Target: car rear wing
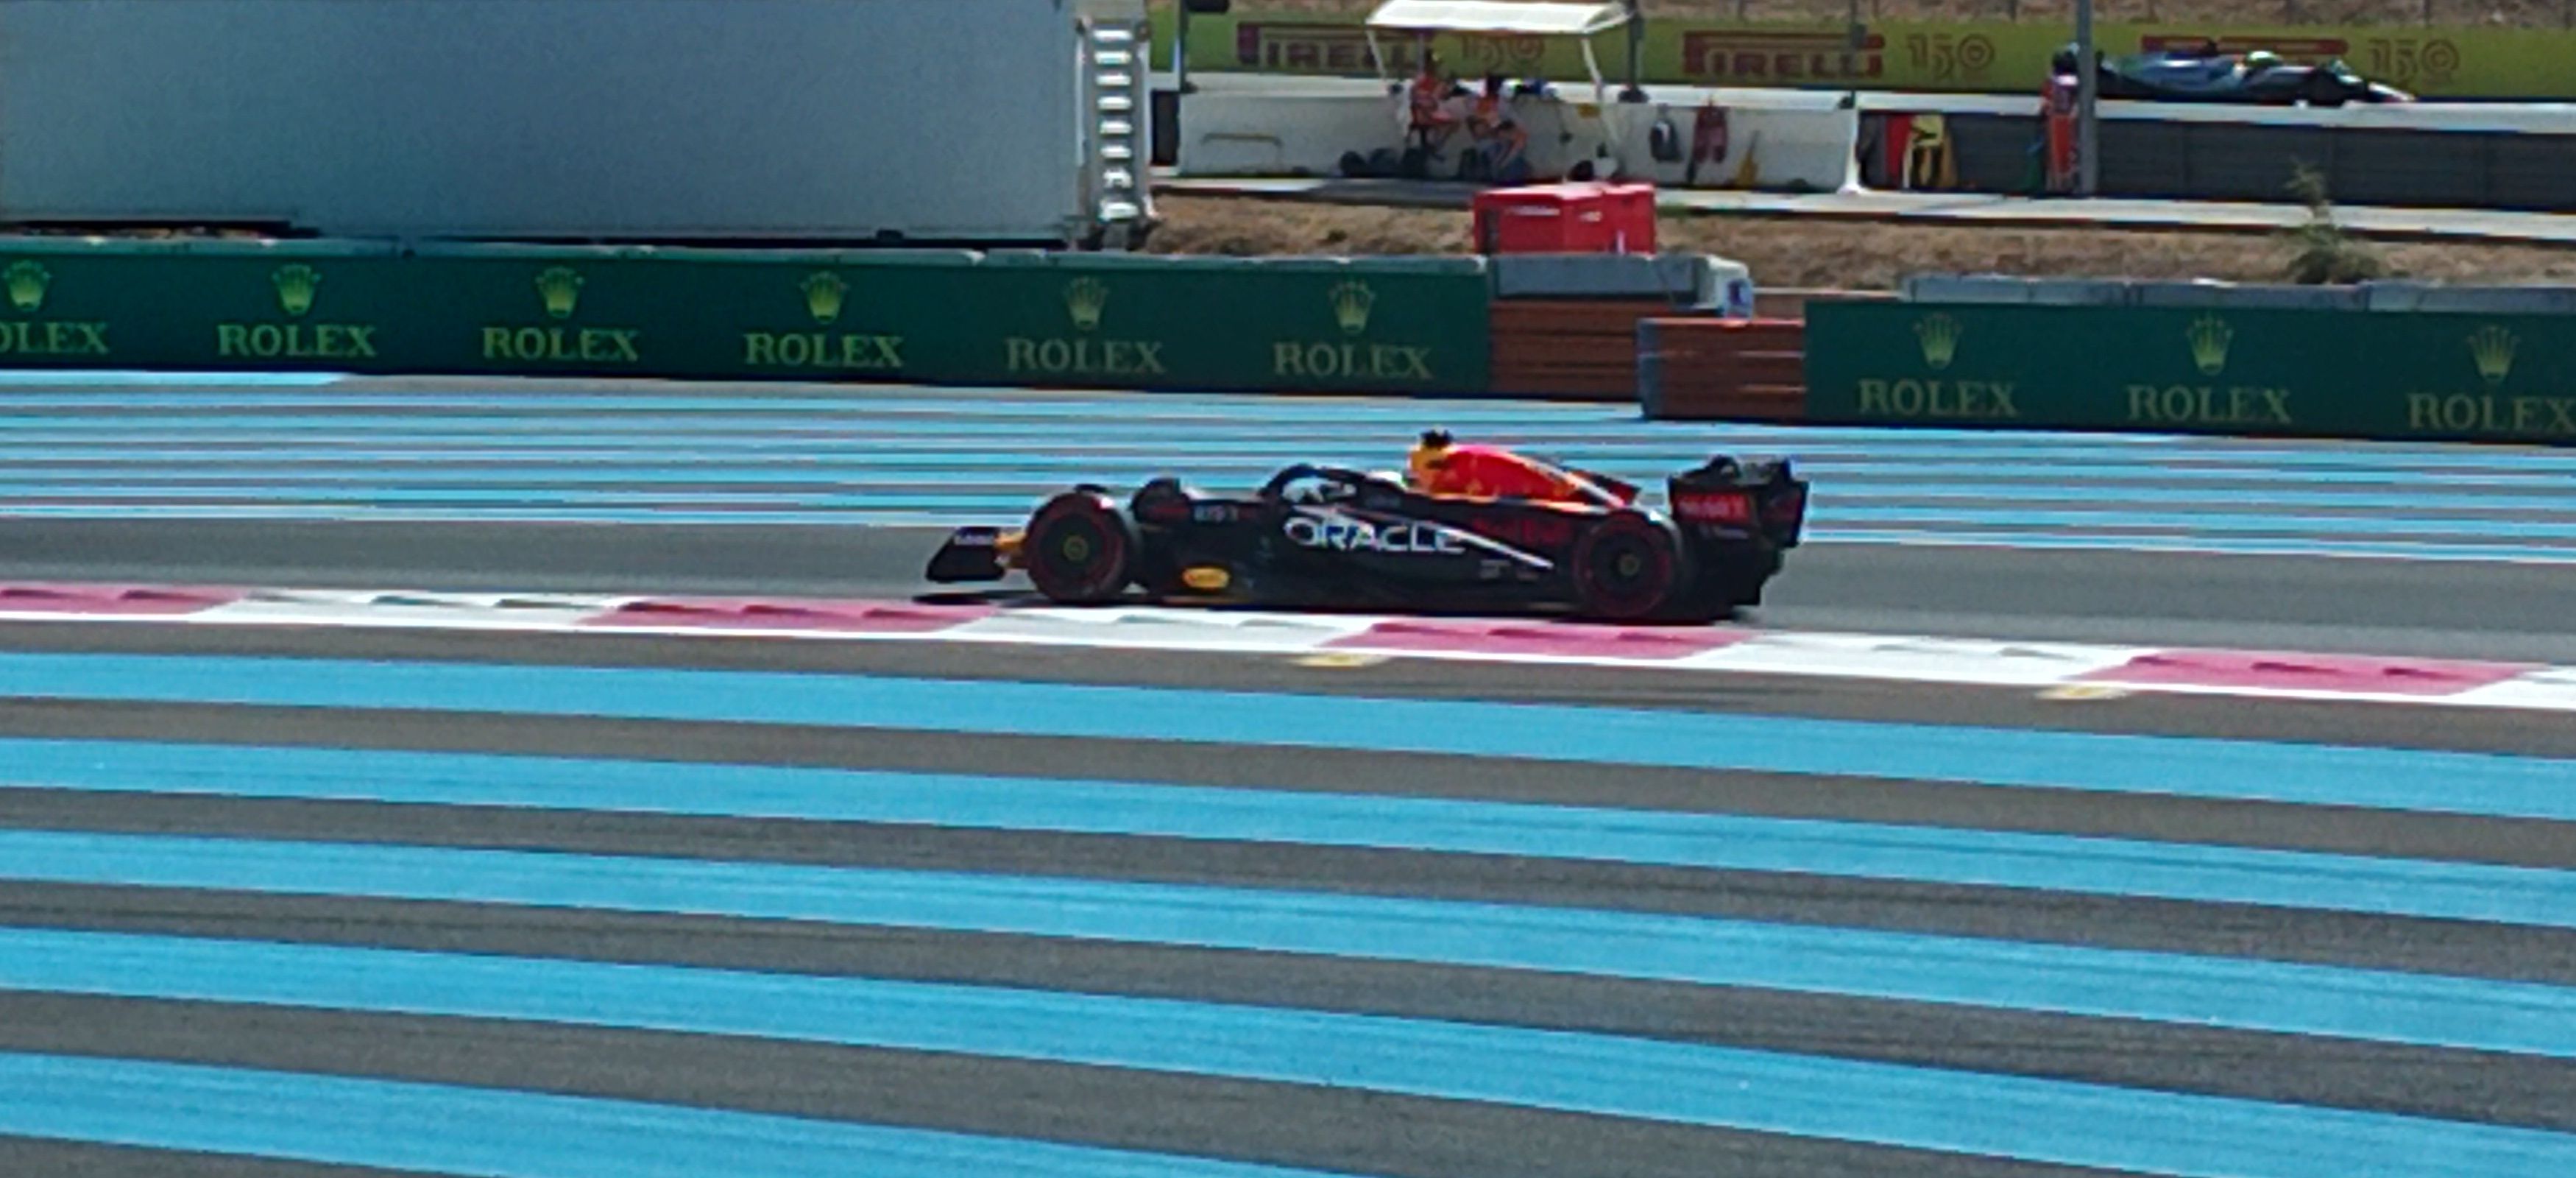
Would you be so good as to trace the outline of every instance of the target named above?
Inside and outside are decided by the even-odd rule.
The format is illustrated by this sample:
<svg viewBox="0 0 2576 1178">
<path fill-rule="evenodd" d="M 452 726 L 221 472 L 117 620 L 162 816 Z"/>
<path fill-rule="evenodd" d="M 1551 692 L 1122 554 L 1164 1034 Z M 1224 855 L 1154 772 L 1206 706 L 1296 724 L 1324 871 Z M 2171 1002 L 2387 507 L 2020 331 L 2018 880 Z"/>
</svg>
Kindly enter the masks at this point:
<svg viewBox="0 0 2576 1178">
<path fill-rule="evenodd" d="M 1670 477 L 1667 488 L 1672 515 L 1677 523 L 1714 535 L 1743 538 L 1758 535 L 1781 548 L 1797 547 L 1802 537 L 1808 498 L 1808 483 L 1796 476 L 1789 458 L 1740 460 L 1720 455 L 1702 467 Z"/>
</svg>

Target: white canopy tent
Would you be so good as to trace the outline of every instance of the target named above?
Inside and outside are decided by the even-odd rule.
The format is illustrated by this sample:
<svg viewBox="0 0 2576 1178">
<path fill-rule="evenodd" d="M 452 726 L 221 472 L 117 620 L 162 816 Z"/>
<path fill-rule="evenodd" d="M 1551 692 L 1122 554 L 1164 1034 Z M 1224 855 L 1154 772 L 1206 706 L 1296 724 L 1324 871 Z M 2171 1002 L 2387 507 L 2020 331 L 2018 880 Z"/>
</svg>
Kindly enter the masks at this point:
<svg viewBox="0 0 2576 1178">
<path fill-rule="evenodd" d="M 1624 3 L 1584 3 L 1561 0 L 1387 0 L 1366 21 L 1370 28 L 1411 31 L 1444 31 L 1551 36 L 1589 36 L 1620 27 L 1629 19 Z"/>
<path fill-rule="evenodd" d="M 1426 35 L 1439 32 L 1578 38 L 1598 102 L 1607 94 L 1591 38 L 1626 25 L 1633 15 L 1624 0 L 1590 3 L 1567 0 L 1387 0 L 1372 13 L 1365 25 L 1372 55 L 1382 77 L 1386 74 L 1385 59 L 1376 34 L 1382 31 Z"/>
<path fill-rule="evenodd" d="M 1382 79 L 1388 78 L 1387 61 L 1378 37 L 1381 32 L 1427 37 L 1436 33 L 1577 38 L 1593 88 L 1593 105 L 1616 141 L 1622 138 L 1627 120 L 1619 105 L 1611 103 L 1591 38 L 1629 25 L 1636 18 L 1632 4 L 1624 0 L 1385 0 L 1369 16 L 1364 26 L 1373 61 Z"/>
</svg>

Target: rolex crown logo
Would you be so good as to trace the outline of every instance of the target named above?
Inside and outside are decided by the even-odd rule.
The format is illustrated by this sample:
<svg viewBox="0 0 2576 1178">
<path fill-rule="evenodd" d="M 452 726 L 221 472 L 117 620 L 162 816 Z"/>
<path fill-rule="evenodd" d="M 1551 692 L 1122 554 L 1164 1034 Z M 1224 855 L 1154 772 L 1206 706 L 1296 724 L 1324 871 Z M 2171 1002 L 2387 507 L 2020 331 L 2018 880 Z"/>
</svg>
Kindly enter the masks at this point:
<svg viewBox="0 0 2576 1178">
<path fill-rule="evenodd" d="M 290 317 L 301 317 L 309 311 L 314 303 L 322 277 L 313 267 L 298 263 L 281 266 L 272 273 L 271 279 L 281 310 Z"/>
<path fill-rule="evenodd" d="M 1946 314 L 1934 314 L 1917 321 L 1914 328 L 1926 365 L 1935 370 L 1946 369 L 1953 360 L 1962 333 L 1962 327 L 1956 319 Z"/>
<path fill-rule="evenodd" d="M 1066 286 L 1064 297 L 1073 326 L 1078 330 L 1088 332 L 1100 327 L 1110 291 L 1106 284 L 1095 278 L 1085 277 L 1074 280 Z"/>
<path fill-rule="evenodd" d="M 2192 323 L 2185 333 L 2194 363 L 2201 373 L 2208 376 L 2217 376 L 2224 370 L 2233 334 L 2232 328 L 2218 315 L 2204 315 Z"/>
<path fill-rule="evenodd" d="M 804 279 L 798 286 L 804 296 L 808 312 L 817 324 L 831 324 L 838 319 L 842 311 L 848 283 L 837 274 L 829 271 L 817 271 Z"/>
<path fill-rule="evenodd" d="M 575 313 L 583 280 L 579 273 L 568 267 L 557 266 L 545 269 L 536 276 L 535 283 L 547 315 L 556 319 L 568 319 Z"/>
<path fill-rule="evenodd" d="M 2466 341 L 2480 377 L 2491 387 L 2499 385 L 2510 375 L 2519 341 L 2512 332 L 2500 326 L 2488 325 L 2471 334 Z"/>
<path fill-rule="evenodd" d="M 1332 287 L 1328 293 L 1333 315 L 1341 330 L 1346 334 L 1357 335 L 1366 331 L 1374 302 L 1374 294 L 1364 282 L 1346 281 Z"/>
<path fill-rule="evenodd" d="M 40 310 L 53 277 L 42 265 L 32 260 L 19 260 L 0 272 L 0 282 L 4 282 L 10 302 L 19 312 L 31 314 Z"/>
</svg>

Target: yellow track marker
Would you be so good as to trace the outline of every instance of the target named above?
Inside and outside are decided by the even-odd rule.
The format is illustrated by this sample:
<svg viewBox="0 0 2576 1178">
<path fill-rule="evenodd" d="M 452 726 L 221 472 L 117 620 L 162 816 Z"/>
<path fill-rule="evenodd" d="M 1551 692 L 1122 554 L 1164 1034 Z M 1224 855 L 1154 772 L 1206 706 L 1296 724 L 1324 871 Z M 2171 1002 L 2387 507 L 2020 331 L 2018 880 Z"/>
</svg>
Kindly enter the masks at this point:
<svg viewBox="0 0 2576 1178">
<path fill-rule="evenodd" d="M 2055 701 L 2089 701 L 2125 698 L 2133 693 L 2126 688 L 2101 684 L 2064 684 L 2045 689 L 2039 693 L 2040 698 Z"/>
</svg>

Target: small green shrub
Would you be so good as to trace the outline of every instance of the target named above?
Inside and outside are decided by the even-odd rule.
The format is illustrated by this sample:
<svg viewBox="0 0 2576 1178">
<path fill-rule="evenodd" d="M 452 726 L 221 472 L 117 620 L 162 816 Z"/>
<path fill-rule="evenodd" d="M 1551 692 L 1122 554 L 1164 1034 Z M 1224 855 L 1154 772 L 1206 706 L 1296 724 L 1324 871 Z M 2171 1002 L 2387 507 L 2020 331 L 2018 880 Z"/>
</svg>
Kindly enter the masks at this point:
<svg viewBox="0 0 2576 1178">
<path fill-rule="evenodd" d="M 2308 222 L 2286 232 L 2291 253 L 2286 269 L 2290 281 L 2306 285 L 2346 284 L 2390 276 L 2386 261 L 2366 243 L 2352 237 L 2336 221 L 2323 174 L 2303 162 L 2296 167 L 2288 188 L 2310 212 Z"/>
</svg>

